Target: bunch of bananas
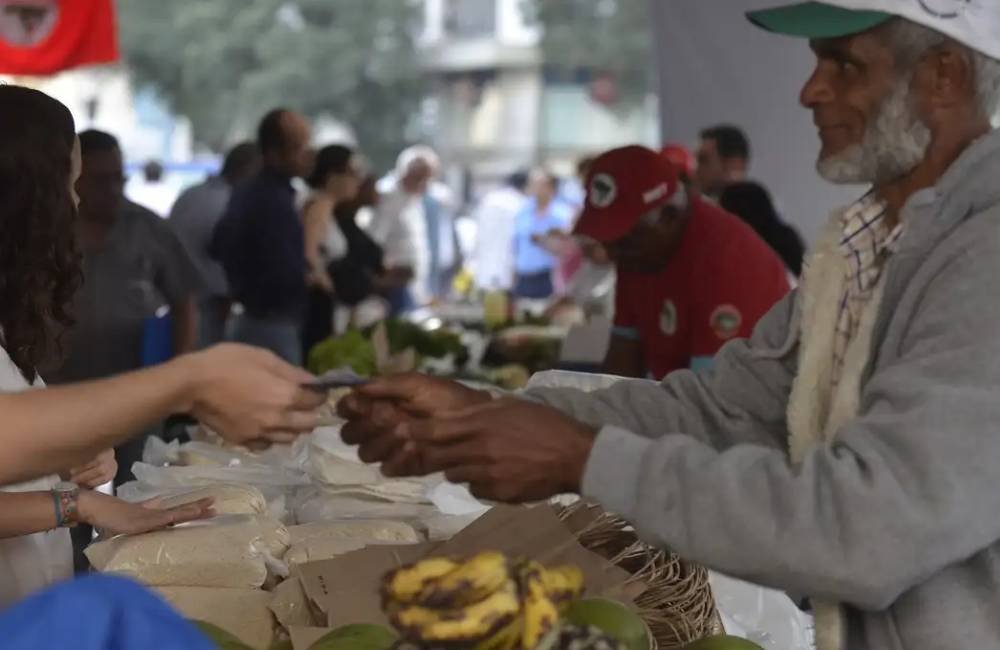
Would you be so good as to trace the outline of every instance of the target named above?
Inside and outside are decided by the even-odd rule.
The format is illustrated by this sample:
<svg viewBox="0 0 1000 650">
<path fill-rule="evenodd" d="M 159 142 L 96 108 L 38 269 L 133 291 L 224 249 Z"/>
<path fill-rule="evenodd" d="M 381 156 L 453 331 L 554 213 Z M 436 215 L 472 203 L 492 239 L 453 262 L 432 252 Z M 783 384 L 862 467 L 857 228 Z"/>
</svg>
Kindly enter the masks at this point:
<svg viewBox="0 0 1000 650">
<path fill-rule="evenodd" d="M 558 626 L 561 611 L 583 593 L 583 575 L 577 567 L 567 566 L 548 569 L 535 562 L 527 560 L 510 561 L 500 552 L 483 552 L 463 562 L 445 558 L 429 558 L 389 573 L 384 579 L 382 589 L 383 606 L 392 624 L 407 642 L 420 647 L 462 646 L 480 650 L 534 650 L 548 633 Z"/>
</svg>

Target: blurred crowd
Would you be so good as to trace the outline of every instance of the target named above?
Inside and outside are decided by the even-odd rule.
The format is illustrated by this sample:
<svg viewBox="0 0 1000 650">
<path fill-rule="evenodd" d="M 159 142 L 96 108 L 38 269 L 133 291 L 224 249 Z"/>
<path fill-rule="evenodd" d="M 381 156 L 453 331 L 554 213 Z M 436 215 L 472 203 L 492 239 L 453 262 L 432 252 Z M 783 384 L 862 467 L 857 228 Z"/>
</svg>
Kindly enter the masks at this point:
<svg viewBox="0 0 1000 650">
<path fill-rule="evenodd" d="M 543 167 L 516 169 L 465 206 L 442 178 L 441 161 L 433 149 L 418 145 L 401 152 L 394 169 L 382 175 L 371 169 L 362 152 L 338 142 L 315 149 L 312 126 L 304 115 L 278 108 L 260 120 L 256 141 L 239 143 L 227 153 L 219 172 L 171 199 L 144 192 L 145 206 L 126 199 L 123 153 L 114 135 L 97 131 L 80 133 L 82 160 L 78 230 L 85 260 L 85 284 L 76 301 L 77 323 L 67 341 L 66 360 L 45 372 L 56 384 L 102 377 L 141 368 L 227 339 L 262 347 L 299 366 L 315 344 L 347 329 L 450 300 L 471 300 L 493 291 L 542 304 L 548 315 L 578 322 L 597 316 L 614 323 L 604 370 L 622 375 L 660 377 L 677 368 L 703 366 L 728 339 L 748 334 L 756 320 L 794 284 L 802 269 L 804 246 L 797 232 L 782 219 L 767 189 L 750 179 L 751 145 L 736 126 L 719 125 L 700 132 L 697 152 L 672 143 L 657 151 L 631 146 L 579 160 L 574 174 L 562 178 Z M 139 438 L 119 454 L 123 482 L 144 444 Z M 160 165 L 148 164 L 142 182 L 155 185 L 164 175 Z"/>
</svg>

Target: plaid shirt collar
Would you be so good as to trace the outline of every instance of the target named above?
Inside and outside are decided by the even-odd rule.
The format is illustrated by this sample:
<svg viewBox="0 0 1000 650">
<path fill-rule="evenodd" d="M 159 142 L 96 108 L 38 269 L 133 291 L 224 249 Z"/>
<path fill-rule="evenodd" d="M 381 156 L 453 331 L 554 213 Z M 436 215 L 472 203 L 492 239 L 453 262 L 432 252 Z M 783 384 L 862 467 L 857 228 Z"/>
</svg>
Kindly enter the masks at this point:
<svg viewBox="0 0 1000 650">
<path fill-rule="evenodd" d="M 873 193 L 869 193 L 845 211 L 841 217 L 842 234 L 839 246 L 842 254 L 848 259 L 850 267 L 849 278 L 853 286 L 849 287 L 852 292 L 865 293 L 874 285 L 880 274 L 881 262 L 885 255 L 893 253 L 903 232 L 903 228 L 901 223 L 889 231 L 885 222 L 887 204 Z"/>
<path fill-rule="evenodd" d="M 902 223 L 890 231 L 885 221 L 888 206 L 872 192 L 848 208 L 841 217 L 842 235 L 838 246 L 848 263 L 846 282 L 840 301 L 835 332 L 834 361 L 834 384 L 839 383 L 848 347 L 857 333 L 862 311 L 870 299 L 883 270 L 885 260 L 893 253 L 903 232 Z"/>
</svg>

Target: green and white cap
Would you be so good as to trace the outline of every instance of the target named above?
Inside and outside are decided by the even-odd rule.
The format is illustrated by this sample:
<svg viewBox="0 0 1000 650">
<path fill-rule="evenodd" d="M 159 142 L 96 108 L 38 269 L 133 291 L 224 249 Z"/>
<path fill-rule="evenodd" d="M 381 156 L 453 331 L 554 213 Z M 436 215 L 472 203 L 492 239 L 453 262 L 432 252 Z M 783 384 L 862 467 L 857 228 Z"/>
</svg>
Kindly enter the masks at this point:
<svg viewBox="0 0 1000 650">
<path fill-rule="evenodd" d="M 772 32 L 811 39 L 834 38 L 848 36 L 872 29 L 894 17 L 901 17 L 943 33 L 956 41 L 1000 61 L 1000 0 L 825 0 L 821 2 L 796 2 L 773 8 L 748 12 L 747 16 L 755 24 Z"/>
</svg>

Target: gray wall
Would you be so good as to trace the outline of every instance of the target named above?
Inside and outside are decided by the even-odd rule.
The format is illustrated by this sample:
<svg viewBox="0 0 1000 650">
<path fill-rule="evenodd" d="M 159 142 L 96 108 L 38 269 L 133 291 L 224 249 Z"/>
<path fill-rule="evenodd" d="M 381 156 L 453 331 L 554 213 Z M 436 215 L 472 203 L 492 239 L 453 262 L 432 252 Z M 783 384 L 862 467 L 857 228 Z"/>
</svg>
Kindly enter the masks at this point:
<svg viewBox="0 0 1000 650">
<path fill-rule="evenodd" d="M 746 128 L 754 149 L 751 175 L 766 184 L 773 193 L 786 220 L 796 225 L 808 241 L 812 242 L 833 209 L 859 196 L 859 188 L 834 187 L 815 174 L 815 162 L 819 144 L 810 113 L 798 104 L 799 91 L 813 70 L 814 58 L 806 42 L 763 32 L 745 20 L 745 10 L 778 5 L 781 0 L 651 0 L 655 20 L 664 140 L 695 145 L 700 128 L 719 122 L 731 122 Z"/>
</svg>

